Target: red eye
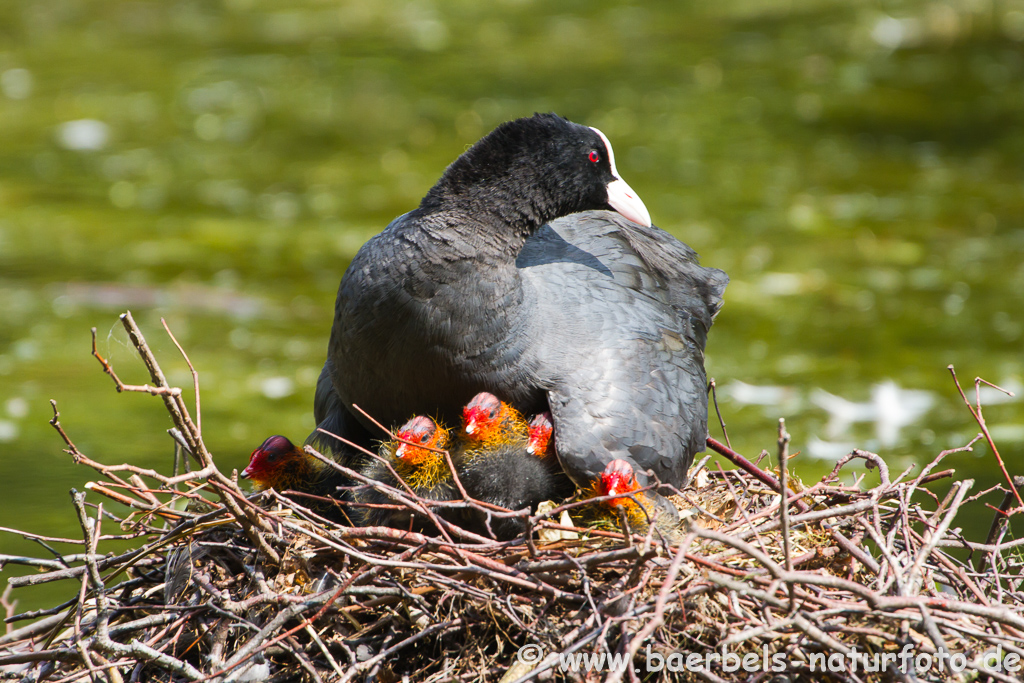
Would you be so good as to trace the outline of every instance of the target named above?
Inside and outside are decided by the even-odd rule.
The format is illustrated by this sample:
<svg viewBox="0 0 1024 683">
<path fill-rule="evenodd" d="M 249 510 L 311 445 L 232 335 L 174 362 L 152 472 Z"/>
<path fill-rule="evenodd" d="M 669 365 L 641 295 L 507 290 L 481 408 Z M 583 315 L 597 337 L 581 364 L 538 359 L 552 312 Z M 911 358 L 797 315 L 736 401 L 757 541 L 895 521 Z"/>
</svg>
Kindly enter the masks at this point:
<svg viewBox="0 0 1024 683">
<path fill-rule="evenodd" d="M 591 150 L 588 156 L 590 162 L 596 163 L 600 161 L 600 154 L 595 150 Z"/>
</svg>

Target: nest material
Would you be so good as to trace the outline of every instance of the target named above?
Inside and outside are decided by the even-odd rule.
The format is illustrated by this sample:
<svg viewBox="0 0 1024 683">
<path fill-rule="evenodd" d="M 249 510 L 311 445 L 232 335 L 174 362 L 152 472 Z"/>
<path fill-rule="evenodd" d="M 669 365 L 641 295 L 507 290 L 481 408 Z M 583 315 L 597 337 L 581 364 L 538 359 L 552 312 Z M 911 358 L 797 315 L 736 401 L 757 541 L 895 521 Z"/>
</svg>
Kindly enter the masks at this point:
<svg viewBox="0 0 1024 683">
<path fill-rule="evenodd" d="M 106 466 L 81 454 L 53 417 L 76 462 L 93 467 L 109 481 L 86 488 L 131 508 L 123 519 L 77 492 L 72 499 L 83 530 L 83 552 L 54 559 L 4 558 L 46 568 L 43 573 L 8 580 L 12 588 L 75 577 L 82 587 L 66 604 L 31 614 L 15 614 L 6 592 L 7 623 L 39 619 L 0 637 L 0 677 L 37 681 L 224 681 L 475 680 L 767 680 L 775 675 L 831 681 L 946 680 L 983 674 L 1000 681 L 1016 679 L 989 666 L 1000 657 L 1024 654 L 1024 619 L 1017 543 L 1002 541 L 1006 526 L 996 526 L 985 543 L 970 543 L 953 527 L 973 482 L 954 481 L 940 501 L 921 485 L 953 474 L 934 471 L 943 452 L 915 479 L 892 477 L 879 456 L 856 450 L 837 464 L 833 474 L 807 489 L 784 481 L 734 455 L 743 471 L 701 471 L 675 501 L 689 519 L 685 528 L 666 531 L 651 523 L 644 534 L 625 533 L 612 522 L 599 529 L 577 527 L 581 503 L 532 512 L 490 512 L 524 517 L 532 533 L 513 542 L 499 542 L 464 532 L 437 514 L 441 505 L 487 509 L 470 499 L 446 504 L 419 500 L 408 490 L 387 488 L 395 504 L 436 525 L 431 533 L 341 525 L 314 512 L 323 503 L 271 491 L 249 498 L 213 462 L 178 390 L 168 386 L 129 313 L 122 320 L 153 377 L 154 386 L 129 387 L 93 349 L 119 388 L 162 396 L 177 426 L 171 433 L 201 468 L 172 476 L 127 465 Z M 853 459 L 864 459 L 881 474 L 878 485 L 840 485 L 837 474 Z M 138 545 L 120 556 L 101 555 L 97 549 L 113 519 Z M 1021 501 L 1007 492 L 998 520 Z M 782 507 L 779 490 L 790 492 Z"/>
</svg>

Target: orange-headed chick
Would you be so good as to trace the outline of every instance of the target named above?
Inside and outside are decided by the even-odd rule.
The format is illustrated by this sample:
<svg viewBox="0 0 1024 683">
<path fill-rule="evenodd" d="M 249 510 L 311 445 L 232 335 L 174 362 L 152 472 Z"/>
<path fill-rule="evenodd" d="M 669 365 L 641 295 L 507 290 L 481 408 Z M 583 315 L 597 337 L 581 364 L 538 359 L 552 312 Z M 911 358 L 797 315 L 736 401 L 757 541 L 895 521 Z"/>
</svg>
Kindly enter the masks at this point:
<svg viewBox="0 0 1024 683">
<path fill-rule="evenodd" d="M 239 476 L 251 481 L 255 490 L 260 491 L 271 488 L 281 491 L 291 490 L 325 497 L 344 498 L 338 487 L 349 487 L 353 483 L 340 472 L 296 446 L 284 436 L 276 435 L 268 438 L 251 454 L 249 463 Z M 322 513 L 330 512 L 333 516 L 344 517 L 335 505 L 315 502 L 308 498 L 296 497 L 298 503 Z"/>
<path fill-rule="evenodd" d="M 463 408 L 462 432 L 461 437 L 469 456 L 477 450 L 489 448 L 497 444 L 518 443 L 522 442 L 524 446 L 529 437 L 529 426 L 519 413 L 509 405 L 487 391 L 476 394 Z"/>
<path fill-rule="evenodd" d="M 551 413 L 546 411 L 535 415 L 528 421 L 528 437 L 527 452 L 531 455 L 540 459 L 551 473 L 554 478 L 555 494 L 550 500 L 563 499 L 571 495 L 575 489 L 575 485 L 564 472 L 557 457 L 554 439 L 554 426 Z"/>
<path fill-rule="evenodd" d="M 527 452 L 536 457 L 546 460 L 555 456 L 553 433 L 554 428 L 551 413 L 546 411 L 534 416 L 528 423 L 528 439 Z"/>
<path fill-rule="evenodd" d="M 471 498 L 516 511 L 525 508 L 533 509 L 538 503 L 557 497 L 564 475 L 554 471 L 538 456 L 530 452 L 531 436 L 529 426 L 515 410 L 492 394 L 484 392 L 474 397 L 463 409 L 463 428 L 453 448 L 453 459 L 457 464 L 460 480 Z M 500 518 L 491 516 L 490 529 L 498 539 L 512 539 L 527 529 L 523 518 Z M 473 514 L 475 528 L 485 535 L 488 530 L 487 513 Z"/>
<path fill-rule="evenodd" d="M 590 497 L 607 496 L 621 496 L 597 503 L 584 508 L 584 514 L 590 524 L 611 524 L 618 528 L 620 521 L 620 514 L 624 514 L 631 533 L 646 534 L 652 520 L 657 528 L 668 535 L 676 531 L 679 525 L 679 511 L 665 498 L 651 491 L 640 491 L 641 487 L 637 481 L 632 465 L 627 460 L 617 459 L 610 462 L 598 477 L 589 493 Z"/>
<path fill-rule="evenodd" d="M 443 453 L 433 449 L 447 449 L 449 440 L 449 431 L 429 417 L 415 416 L 397 430 L 396 436 L 412 445 L 398 440 L 382 443 L 378 454 L 413 491 L 417 496 L 429 500 L 455 500 L 461 498 Z M 362 526 L 390 526 L 398 528 L 423 527 L 422 520 L 414 520 L 412 511 L 406 508 L 396 509 L 361 507 L 355 511 Z M 406 489 L 382 461 L 374 458 L 367 460 L 361 470 L 363 475 L 406 493 Z M 375 489 L 364 487 L 356 493 L 356 502 L 379 505 L 397 505 L 396 501 L 386 494 Z M 445 518 L 452 518 L 451 514 L 445 513 Z"/>
</svg>

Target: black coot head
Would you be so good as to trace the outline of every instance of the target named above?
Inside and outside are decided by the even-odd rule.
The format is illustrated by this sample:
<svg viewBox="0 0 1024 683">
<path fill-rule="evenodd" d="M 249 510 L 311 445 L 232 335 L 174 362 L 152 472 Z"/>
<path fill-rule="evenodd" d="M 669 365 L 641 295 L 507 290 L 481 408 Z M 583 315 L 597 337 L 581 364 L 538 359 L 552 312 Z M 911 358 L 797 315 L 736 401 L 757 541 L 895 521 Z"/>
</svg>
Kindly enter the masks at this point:
<svg viewBox="0 0 1024 683">
<path fill-rule="evenodd" d="M 548 220 L 570 213 L 591 209 L 613 209 L 633 221 L 647 226 L 651 223 L 648 211 L 638 196 L 618 175 L 611 143 L 599 130 L 574 123 L 555 114 L 536 114 L 532 117 L 506 122 L 484 137 L 449 166 L 438 185 L 460 193 L 474 187 L 497 187 L 508 196 L 528 198 L 539 205 Z"/>
<path fill-rule="evenodd" d="M 581 200 L 577 210 L 608 208 L 615 210 L 631 220 L 645 226 L 652 225 L 648 211 L 640 198 L 619 175 L 615 165 L 615 158 L 611 143 L 599 129 L 576 124 L 554 114 L 537 114 L 531 119 L 521 120 L 545 123 L 550 122 L 554 128 L 563 127 L 564 133 L 555 137 L 551 144 L 542 152 L 553 176 L 560 184 L 559 190 L 567 196 L 577 196 Z"/>
</svg>

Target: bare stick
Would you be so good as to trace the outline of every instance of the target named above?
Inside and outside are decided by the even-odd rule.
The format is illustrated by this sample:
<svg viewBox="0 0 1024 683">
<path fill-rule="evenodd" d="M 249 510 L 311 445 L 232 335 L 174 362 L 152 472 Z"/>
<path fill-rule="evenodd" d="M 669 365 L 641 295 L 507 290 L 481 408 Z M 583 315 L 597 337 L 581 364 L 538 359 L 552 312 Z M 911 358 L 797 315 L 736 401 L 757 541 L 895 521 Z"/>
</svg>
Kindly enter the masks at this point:
<svg viewBox="0 0 1024 683">
<path fill-rule="evenodd" d="M 731 449 L 731 443 L 728 434 L 725 422 L 717 401 L 717 387 L 715 379 L 711 378 L 708 384 L 717 416 L 722 430 L 726 445 Z"/>
<path fill-rule="evenodd" d="M 925 543 L 908 573 L 907 582 L 909 591 L 914 595 L 920 588 L 920 574 L 924 564 L 949 527 L 953 519 L 959 510 L 960 505 L 964 497 L 973 484 L 973 480 L 968 479 L 960 482 L 956 489 L 956 495 L 950 506 L 949 512 L 945 515 L 934 532 L 926 531 L 925 536 Z"/>
<path fill-rule="evenodd" d="M 1024 501 L 1010 476 L 988 429 L 982 413 L 982 408 L 979 396 L 977 407 L 971 405 L 962 388 L 956 375 L 953 365 L 949 365 L 948 367 L 959 393 L 965 404 L 980 427 L 994 455 L 1007 484 L 1017 500 L 1018 509 L 1024 509 Z M 975 382 L 981 382 L 980 378 Z"/>
<path fill-rule="evenodd" d="M 195 419 L 196 429 L 201 435 L 201 406 L 200 397 L 199 376 L 187 354 L 171 331 L 165 319 L 161 317 L 160 321 L 168 335 L 181 354 L 188 366 L 192 375 L 194 388 L 196 417 Z"/>
<path fill-rule="evenodd" d="M 787 571 L 792 571 L 793 566 L 791 556 L 788 505 L 787 499 L 789 490 L 788 477 L 788 449 L 791 438 L 785 427 L 785 418 L 780 418 L 778 424 L 778 454 L 780 478 L 780 513 L 783 548 Z"/>
<path fill-rule="evenodd" d="M 1009 518 L 1007 512 L 1010 508 L 1014 499 L 1013 491 L 1007 491 L 997 509 L 985 541 L 985 545 L 994 545 L 996 540 L 1004 530 L 1008 528 L 1009 522 Z M 1014 482 L 1017 488 L 1024 487 L 1024 477 L 1014 477 Z"/>
<path fill-rule="evenodd" d="M 202 679 L 202 674 L 189 664 L 157 651 L 137 641 L 133 641 L 126 646 L 111 639 L 109 629 L 110 608 L 104 583 L 100 576 L 96 561 L 89 558 L 95 554 L 95 545 L 98 540 L 100 514 L 95 522 L 85 513 L 84 494 L 75 494 L 73 498 L 85 536 L 89 543 L 91 552 L 87 554 L 86 562 L 88 580 L 96 596 L 97 609 L 95 645 L 106 652 L 154 661 L 163 667 L 180 674 L 192 680 Z"/>
<path fill-rule="evenodd" d="M 758 480 L 771 488 L 778 493 L 782 493 L 782 489 L 778 479 L 755 465 L 738 453 L 709 436 L 706 441 L 709 448 L 724 456 L 743 470 L 752 475 Z M 804 513 L 809 509 L 802 500 L 795 500 L 794 505 Z"/>
</svg>

